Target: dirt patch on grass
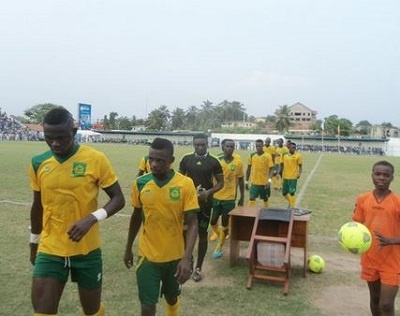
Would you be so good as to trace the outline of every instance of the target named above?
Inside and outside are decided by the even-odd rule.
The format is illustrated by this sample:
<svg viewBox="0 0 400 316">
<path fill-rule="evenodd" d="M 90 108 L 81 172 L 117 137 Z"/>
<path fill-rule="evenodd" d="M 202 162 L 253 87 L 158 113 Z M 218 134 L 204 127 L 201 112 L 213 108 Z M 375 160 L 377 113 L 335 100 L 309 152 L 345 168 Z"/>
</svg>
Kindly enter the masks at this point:
<svg viewBox="0 0 400 316">
<path fill-rule="evenodd" d="M 366 282 L 360 279 L 360 270 L 359 257 L 348 254 L 328 253 L 321 253 L 326 262 L 326 271 L 323 273 L 337 274 L 337 284 L 327 285 L 322 288 L 316 288 L 313 294 L 313 304 L 320 310 L 322 315 L 331 316 L 340 316 L 355 315 L 359 316 L 366 315 L 371 315 L 369 308 L 369 291 Z M 395 306 L 396 311 L 400 311 L 400 301 L 397 300 Z"/>
</svg>

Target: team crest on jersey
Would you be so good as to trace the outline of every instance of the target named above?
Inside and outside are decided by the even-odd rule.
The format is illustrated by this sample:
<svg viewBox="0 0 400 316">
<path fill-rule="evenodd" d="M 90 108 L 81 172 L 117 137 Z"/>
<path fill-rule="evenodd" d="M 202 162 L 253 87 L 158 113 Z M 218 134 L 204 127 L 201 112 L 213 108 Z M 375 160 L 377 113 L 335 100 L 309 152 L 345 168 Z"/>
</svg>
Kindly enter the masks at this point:
<svg viewBox="0 0 400 316">
<path fill-rule="evenodd" d="M 231 163 L 230 170 L 232 171 L 236 171 L 237 167 L 236 169 L 236 165 L 232 164 Z"/>
<path fill-rule="evenodd" d="M 86 163 L 78 162 L 74 162 L 72 170 L 72 173 L 74 177 L 83 177 L 85 175 L 86 169 L 87 164 Z"/>
<path fill-rule="evenodd" d="M 171 187 L 169 190 L 169 195 L 171 200 L 175 201 L 180 200 L 181 196 L 181 192 L 179 187 Z"/>
<path fill-rule="evenodd" d="M 201 161 L 197 161 L 196 165 L 197 164 L 198 165 L 202 165 Z"/>
</svg>

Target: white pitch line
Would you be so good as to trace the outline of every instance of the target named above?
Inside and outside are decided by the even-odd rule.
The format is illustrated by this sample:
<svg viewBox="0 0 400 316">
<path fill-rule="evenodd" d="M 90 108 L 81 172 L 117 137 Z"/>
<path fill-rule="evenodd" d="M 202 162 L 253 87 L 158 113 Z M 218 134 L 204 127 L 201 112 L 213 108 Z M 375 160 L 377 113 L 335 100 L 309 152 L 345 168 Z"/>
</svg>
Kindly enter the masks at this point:
<svg viewBox="0 0 400 316">
<path fill-rule="evenodd" d="M 31 204 L 32 203 L 20 202 L 13 201 L 7 200 L 0 200 L 0 203 L 7 204 L 17 205 L 30 206 Z"/>
<path fill-rule="evenodd" d="M 322 158 L 323 154 L 321 154 L 318 159 L 312 170 L 305 181 L 301 189 L 301 190 L 297 196 L 296 201 L 296 206 L 295 204 L 296 208 L 301 201 L 307 188 L 310 181 L 319 165 Z"/>
<path fill-rule="evenodd" d="M 14 201 L 8 200 L 0 200 L 0 204 L 5 204 L 18 205 L 25 206 L 29 206 L 33 205 L 31 203 L 21 202 Z M 131 217 L 131 215 L 129 214 L 125 214 L 121 213 L 121 214 L 118 213 L 114 215 L 118 217 Z"/>
</svg>

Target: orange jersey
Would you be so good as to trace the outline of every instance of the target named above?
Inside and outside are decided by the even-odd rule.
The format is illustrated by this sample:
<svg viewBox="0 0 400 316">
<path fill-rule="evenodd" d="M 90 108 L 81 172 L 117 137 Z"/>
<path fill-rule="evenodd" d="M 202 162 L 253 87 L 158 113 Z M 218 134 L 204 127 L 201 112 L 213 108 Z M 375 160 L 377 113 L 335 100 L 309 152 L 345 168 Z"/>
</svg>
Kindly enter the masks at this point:
<svg viewBox="0 0 400 316">
<path fill-rule="evenodd" d="M 387 246 L 380 248 L 374 232 L 378 232 L 388 237 L 400 236 L 400 199 L 392 192 L 381 201 L 377 201 L 373 192 L 369 192 L 358 196 L 352 218 L 353 220 L 364 224 L 370 231 L 372 238 L 372 244 L 370 250 L 363 254 L 361 258 L 361 265 L 366 266 L 373 267 L 374 269 L 400 273 L 400 245 Z"/>
</svg>

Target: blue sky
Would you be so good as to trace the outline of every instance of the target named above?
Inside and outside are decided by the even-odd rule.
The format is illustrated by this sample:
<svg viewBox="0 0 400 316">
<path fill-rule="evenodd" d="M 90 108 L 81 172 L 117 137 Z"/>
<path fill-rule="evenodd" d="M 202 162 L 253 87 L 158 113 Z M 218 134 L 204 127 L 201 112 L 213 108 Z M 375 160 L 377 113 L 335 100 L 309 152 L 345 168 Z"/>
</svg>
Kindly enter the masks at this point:
<svg viewBox="0 0 400 316">
<path fill-rule="evenodd" d="M 25 109 L 37 104 L 49 102 L 65 106 L 75 114 L 79 102 L 93 104 L 93 118 L 100 118 L 112 111 L 129 116 L 146 117 L 148 112 L 165 104 L 171 111 L 176 107 L 198 106 L 207 99 L 216 104 L 226 99 L 242 102 L 250 115 L 261 116 L 272 114 L 281 105 L 300 102 L 317 111 L 320 119 L 334 114 L 357 123 L 362 119 L 375 123 L 388 122 L 400 126 L 400 43 L 400 1 L 334 0 L 252 0 L 248 1 L 224 0 L 113 1 L 95 0 L 45 0 L 41 1 L 15 0 L 3 3 L 0 13 L 0 77 L 1 83 L 0 108 L 10 114 L 21 115 Z"/>
</svg>

